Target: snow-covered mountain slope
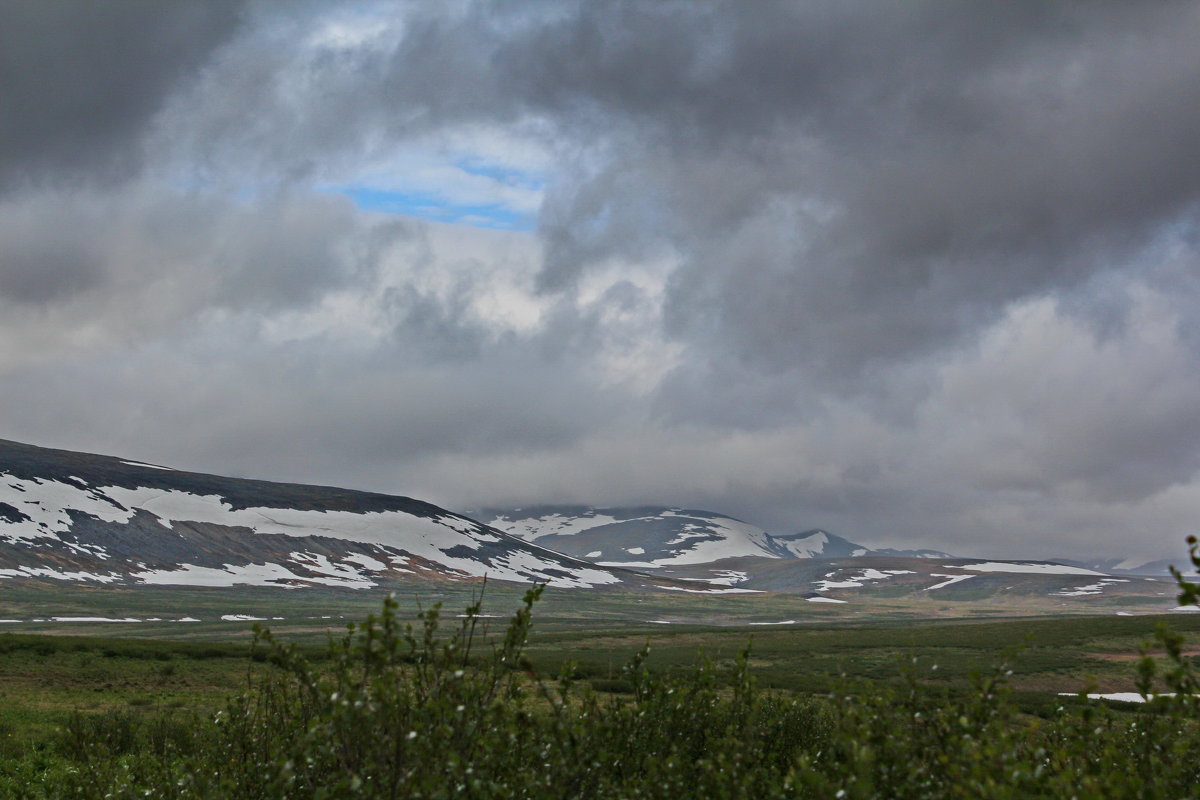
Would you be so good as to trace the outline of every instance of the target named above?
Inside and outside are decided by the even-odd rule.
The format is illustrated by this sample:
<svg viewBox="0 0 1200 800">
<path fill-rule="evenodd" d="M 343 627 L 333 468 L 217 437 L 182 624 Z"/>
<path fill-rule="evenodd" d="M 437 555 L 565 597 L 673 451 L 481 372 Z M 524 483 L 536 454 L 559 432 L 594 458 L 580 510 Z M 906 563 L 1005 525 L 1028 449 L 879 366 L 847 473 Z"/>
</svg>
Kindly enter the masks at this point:
<svg viewBox="0 0 1200 800">
<path fill-rule="evenodd" d="M 658 507 L 595 508 L 584 506 L 540 506 L 517 509 L 486 509 L 471 513 L 491 526 L 560 552 L 606 564 L 646 569 L 713 562 L 721 559 L 745 557 L 790 558 L 833 558 L 870 556 L 877 552 L 822 530 L 813 529 L 791 534 L 774 534 L 732 517 L 704 510 Z M 927 551 L 887 551 L 887 555 L 921 556 Z"/>
<path fill-rule="evenodd" d="M 643 577 L 564 556 L 428 503 L 403 497 L 333 488 L 237 479 L 192 473 L 117 458 L 47 449 L 0 440 L 0 578 L 42 578 L 122 584 L 329 586 L 360 588 L 407 578 L 451 580 L 483 577 L 581 588 L 645 581 Z"/>
<path fill-rule="evenodd" d="M 478 513 L 489 525 L 550 549 L 602 564 L 635 568 L 653 568 L 674 564 L 704 563 L 731 557 L 777 555 L 767 534 L 759 528 L 736 519 L 711 512 L 676 508 L 646 507 L 602 509 L 573 506 L 544 506 L 514 510 L 489 509 Z"/>
<path fill-rule="evenodd" d="M 856 557 L 867 555 L 870 551 L 866 548 L 835 535 L 819 529 L 814 529 L 792 534 L 768 534 L 774 554 L 787 558 L 811 558 Z"/>
</svg>

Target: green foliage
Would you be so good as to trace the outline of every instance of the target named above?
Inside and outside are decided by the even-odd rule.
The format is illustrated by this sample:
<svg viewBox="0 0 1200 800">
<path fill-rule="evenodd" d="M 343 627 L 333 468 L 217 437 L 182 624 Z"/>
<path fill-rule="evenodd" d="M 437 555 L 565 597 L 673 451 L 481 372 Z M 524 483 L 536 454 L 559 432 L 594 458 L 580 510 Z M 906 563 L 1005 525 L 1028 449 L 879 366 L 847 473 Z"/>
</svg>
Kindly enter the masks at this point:
<svg viewBox="0 0 1200 800">
<path fill-rule="evenodd" d="M 913 658 L 899 680 L 841 679 L 831 692 L 811 697 L 756 685 L 748 646 L 727 666 L 706 661 L 691 669 L 652 669 L 648 644 L 613 675 L 562 662 L 554 679 L 538 676 L 524 654 L 539 589 L 533 589 L 501 636 L 482 631 L 478 600 L 446 631 L 438 605 L 403 623 L 394 599 L 315 655 L 279 641 L 258 627 L 247 662 L 246 690 L 214 717 L 126 709 L 72 716 L 41 768 L 39 788 L 18 782 L 33 756 L 15 766 L 9 786 L 24 786 L 28 796 L 78 798 L 219 798 L 323 800 L 338 798 L 880 798 L 1169 798 L 1193 796 L 1200 774 L 1194 755 L 1200 746 L 1196 716 L 1197 674 L 1179 636 L 1163 628 L 1157 635 L 1166 659 L 1142 658 L 1138 664 L 1141 691 L 1174 694 L 1129 712 L 1073 698 L 1026 713 L 1009 688 L 1011 661 L 973 674 L 968 690 L 938 681 L 939 665 Z"/>
</svg>

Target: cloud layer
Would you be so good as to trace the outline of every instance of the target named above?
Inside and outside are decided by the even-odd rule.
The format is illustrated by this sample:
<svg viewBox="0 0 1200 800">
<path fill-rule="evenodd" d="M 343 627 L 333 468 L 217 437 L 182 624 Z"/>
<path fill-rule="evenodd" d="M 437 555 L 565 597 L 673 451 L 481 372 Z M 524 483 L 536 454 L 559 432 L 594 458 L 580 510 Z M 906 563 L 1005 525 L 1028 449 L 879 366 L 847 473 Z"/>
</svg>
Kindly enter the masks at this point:
<svg viewBox="0 0 1200 800">
<path fill-rule="evenodd" d="M 1188 1 L 1133 8 L 1126 3 L 756 3 L 590 2 L 305 4 L 145 3 L 50 8 L 30 0 L 0 10 L 1 106 L 0 133 L 0 397 L 6 438 L 109 452 L 187 467 L 407 493 L 460 508 L 513 502 L 670 503 L 712 507 L 782 531 L 822 525 L 864 543 L 918 545 L 986 556 L 1088 554 L 1175 556 L 1200 511 L 1200 331 L 1197 218 L 1200 201 L 1200 6 Z M 533 230 L 490 231 L 512 219 L 537 219 Z"/>
</svg>

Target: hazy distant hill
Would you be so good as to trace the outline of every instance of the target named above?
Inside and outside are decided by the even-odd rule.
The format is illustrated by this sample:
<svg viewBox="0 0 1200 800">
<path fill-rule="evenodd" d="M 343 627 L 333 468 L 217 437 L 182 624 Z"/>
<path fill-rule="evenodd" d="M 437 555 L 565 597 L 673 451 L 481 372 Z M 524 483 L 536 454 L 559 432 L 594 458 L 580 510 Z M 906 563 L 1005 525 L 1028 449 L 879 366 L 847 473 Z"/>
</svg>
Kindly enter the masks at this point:
<svg viewBox="0 0 1200 800">
<path fill-rule="evenodd" d="M 605 508 L 562 505 L 551 505 L 514 509 L 488 508 L 471 514 L 491 526 L 560 552 L 606 564 L 640 568 L 658 568 L 676 565 L 707 563 L 722 559 L 753 556 L 773 558 L 815 558 L 858 557 L 872 555 L 950 557 L 935 551 L 873 550 L 817 528 L 789 534 L 774 534 L 735 518 L 711 511 L 654 506 Z"/>
</svg>

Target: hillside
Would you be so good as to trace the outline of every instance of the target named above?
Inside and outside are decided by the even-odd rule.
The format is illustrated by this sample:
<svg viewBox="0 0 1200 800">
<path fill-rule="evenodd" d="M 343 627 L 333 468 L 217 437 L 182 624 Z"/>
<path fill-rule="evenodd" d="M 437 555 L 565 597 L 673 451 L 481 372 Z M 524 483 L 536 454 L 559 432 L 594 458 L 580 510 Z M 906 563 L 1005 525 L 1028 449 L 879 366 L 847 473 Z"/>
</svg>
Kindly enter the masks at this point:
<svg viewBox="0 0 1200 800">
<path fill-rule="evenodd" d="M 43 578 L 103 584 L 330 586 L 362 589 L 390 579 L 462 580 L 482 577 L 574 588 L 645 583 L 644 577 L 563 556 L 434 505 L 406 497 L 335 488 L 239 479 L 188 472 L 107 456 L 48 449 L 0 440 L 0 578 Z"/>
</svg>

